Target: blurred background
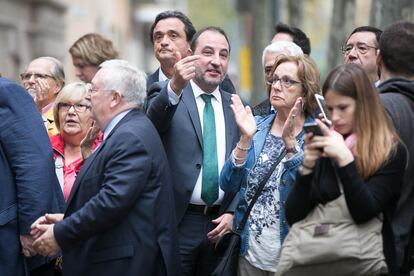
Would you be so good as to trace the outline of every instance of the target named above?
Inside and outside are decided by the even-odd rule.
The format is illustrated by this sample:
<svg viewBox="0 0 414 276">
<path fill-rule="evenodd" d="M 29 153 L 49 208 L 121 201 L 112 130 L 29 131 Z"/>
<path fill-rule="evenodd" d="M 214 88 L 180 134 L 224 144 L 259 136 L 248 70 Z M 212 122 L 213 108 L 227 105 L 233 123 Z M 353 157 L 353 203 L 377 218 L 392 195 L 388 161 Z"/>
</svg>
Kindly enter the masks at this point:
<svg viewBox="0 0 414 276">
<path fill-rule="evenodd" d="M 342 62 L 341 46 L 349 34 L 356 26 L 371 25 L 382 29 L 392 22 L 402 19 L 414 20 L 414 0 L 229 0 L 0 0 L 0 71 L 3 76 L 19 81 L 19 75 L 31 60 L 40 56 L 54 56 L 64 63 L 68 82 L 76 79 L 68 50 L 75 40 L 88 32 L 97 32 L 112 40 L 116 48 L 121 54 L 121 58 L 128 60 L 147 73 L 151 73 L 158 67 L 149 37 L 150 26 L 158 13 L 171 9 L 179 10 L 188 15 L 197 29 L 207 25 L 221 26 L 228 34 L 232 49 L 230 61 L 229 72 L 239 94 L 248 102 L 255 104 L 265 98 L 265 91 L 261 61 L 263 49 L 269 44 L 274 32 L 274 25 L 280 21 L 303 30 L 311 40 L 311 56 L 317 63 L 323 79 L 328 71 Z"/>
</svg>

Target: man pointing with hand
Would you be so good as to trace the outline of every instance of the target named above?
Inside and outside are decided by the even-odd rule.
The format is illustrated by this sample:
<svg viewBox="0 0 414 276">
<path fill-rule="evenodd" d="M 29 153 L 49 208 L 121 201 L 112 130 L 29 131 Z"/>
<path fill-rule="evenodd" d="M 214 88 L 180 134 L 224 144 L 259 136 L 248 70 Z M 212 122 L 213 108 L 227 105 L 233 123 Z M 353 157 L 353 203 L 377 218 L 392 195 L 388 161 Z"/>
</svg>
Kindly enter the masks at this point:
<svg viewBox="0 0 414 276">
<path fill-rule="evenodd" d="M 230 106 L 231 94 L 218 87 L 227 73 L 230 50 L 230 46 L 225 32 L 217 27 L 208 27 L 202 29 L 195 34 L 191 43 L 191 49 L 194 55 L 185 57 L 178 61 L 174 66 L 174 71 L 170 82 L 155 83 L 149 92 L 147 114 L 156 127 L 162 138 L 173 177 L 175 208 L 178 225 L 178 233 L 182 275 L 210 275 L 217 259 L 214 252 L 214 244 L 221 235 L 232 228 L 233 213 L 238 200 L 234 193 L 224 193 L 219 187 L 219 175 L 223 165 L 239 138 L 239 133 Z"/>
<path fill-rule="evenodd" d="M 153 45 L 154 55 L 161 65 L 155 72 L 148 76 L 147 83 L 147 92 L 149 91 L 151 86 L 156 82 L 168 80 L 172 78 L 175 63 L 184 58 L 192 54 L 190 47 L 190 43 L 196 31 L 190 19 L 184 14 L 178 11 L 166 11 L 157 15 L 154 22 L 151 27 L 150 35 L 150 39 Z M 220 84 L 220 88 L 230 93 L 234 94 L 235 90 L 234 86 L 227 74 Z"/>
</svg>

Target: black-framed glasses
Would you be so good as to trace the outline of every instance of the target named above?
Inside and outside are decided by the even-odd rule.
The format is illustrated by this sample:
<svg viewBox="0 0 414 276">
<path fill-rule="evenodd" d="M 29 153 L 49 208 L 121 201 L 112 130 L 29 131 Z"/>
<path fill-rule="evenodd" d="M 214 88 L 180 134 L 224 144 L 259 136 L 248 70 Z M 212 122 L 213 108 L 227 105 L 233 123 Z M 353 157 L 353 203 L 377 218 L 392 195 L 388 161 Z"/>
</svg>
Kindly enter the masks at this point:
<svg viewBox="0 0 414 276">
<path fill-rule="evenodd" d="M 356 49 L 358 53 L 362 54 L 366 54 L 369 50 L 370 49 L 378 49 L 377 47 L 368 45 L 364 43 L 356 43 L 355 45 L 351 44 L 343 45 L 341 48 L 341 50 L 344 55 L 348 55 L 354 48 Z"/>
<path fill-rule="evenodd" d="M 72 106 L 76 112 L 80 112 L 80 113 L 84 112 L 89 109 L 91 108 L 91 106 L 82 104 L 77 104 L 63 103 L 59 103 L 58 105 L 58 109 L 64 111 L 69 111 Z"/>
<path fill-rule="evenodd" d="M 34 78 L 35 79 L 42 79 L 51 78 L 55 79 L 55 77 L 51 75 L 39 73 L 21 73 L 20 76 L 23 81 L 31 79 L 32 75 Z"/>
<path fill-rule="evenodd" d="M 275 76 L 266 82 L 269 85 L 274 85 L 278 83 L 280 80 L 281 85 L 286 88 L 290 88 L 292 86 L 297 84 L 301 84 L 301 82 L 293 80 L 286 76 L 279 77 Z"/>
</svg>

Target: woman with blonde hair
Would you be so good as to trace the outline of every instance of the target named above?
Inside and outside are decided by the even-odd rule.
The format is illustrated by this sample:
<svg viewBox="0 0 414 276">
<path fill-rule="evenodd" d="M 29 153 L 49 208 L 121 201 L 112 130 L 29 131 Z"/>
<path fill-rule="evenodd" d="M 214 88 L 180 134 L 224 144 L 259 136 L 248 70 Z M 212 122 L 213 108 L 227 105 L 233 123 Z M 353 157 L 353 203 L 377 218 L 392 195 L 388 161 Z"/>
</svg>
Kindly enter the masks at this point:
<svg viewBox="0 0 414 276">
<path fill-rule="evenodd" d="M 67 200 L 79 171 L 89 153 L 91 149 L 96 147 L 100 140 L 101 135 L 96 127 L 92 128 L 94 122 L 92 118 L 90 101 L 86 98 L 90 88 L 89 85 L 79 82 L 75 82 L 67 85 L 61 90 L 56 99 L 53 111 L 56 124 L 59 133 L 50 137 L 54 155 L 56 171 L 64 196 L 65 201 Z"/>
<path fill-rule="evenodd" d="M 329 74 L 323 86 L 323 93 L 332 125 L 331 129 L 317 119 L 317 124 L 321 128 L 323 135 L 306 134 L 304 156 L 295 185 L 290 193 L 286 203 L 286 218 L 290 225 L 302 220 L 319 204 L 323 205 L 336 199 L 341 195 L 340 186 L 342 186 L 345 202 L 353 221 L 357 224 L 363 224 L 378 216 L 382 213 L 384 218 L 382 229 L 383 248 L 386 264 L 388 268 L 388 275 L 398 275 L 398 270 L 396 264 L 394 239 L 391 223 L 393 213 L 400 193 L 407 157 L 406 151 L 382 106 L 378 94 L 368 76 L 359 65 L 347 64 L 338 67 Z M 333 271 L 326 271 L 327 275 Z"/>
</svg>

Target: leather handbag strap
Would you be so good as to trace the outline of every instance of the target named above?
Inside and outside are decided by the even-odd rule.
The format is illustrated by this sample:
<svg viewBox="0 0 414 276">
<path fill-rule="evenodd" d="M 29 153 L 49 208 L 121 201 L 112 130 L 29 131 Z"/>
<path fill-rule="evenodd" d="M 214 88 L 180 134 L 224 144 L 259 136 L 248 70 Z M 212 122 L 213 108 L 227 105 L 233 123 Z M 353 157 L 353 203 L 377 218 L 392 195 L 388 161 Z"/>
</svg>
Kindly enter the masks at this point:
<svg viewBox="0 0 414 276">
<path fill-rule="evenodd" d="M 277 159 L 272 165 L 270 169 L 260 183 L 257 190 L 248 207 L 240 223 L 236 229 L 236 233 L 240 234 L 244 227 L 247 221 L 249 215 L 253 206 L 257 200 L 263 189 L 268 180 L 272 174 L 273 174 L 274 170 L 281 161 L 285 156 L 287 154 L 286 149 L 284 149 Z"/>
</svg>

